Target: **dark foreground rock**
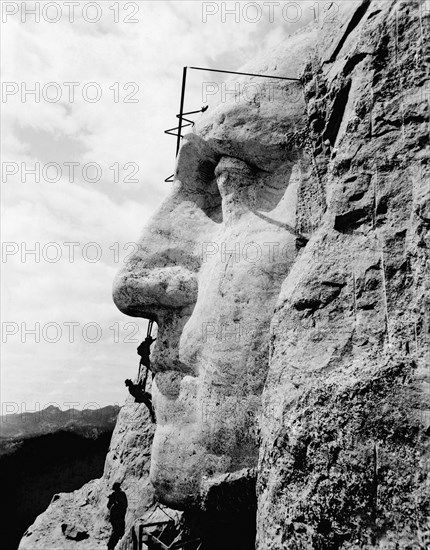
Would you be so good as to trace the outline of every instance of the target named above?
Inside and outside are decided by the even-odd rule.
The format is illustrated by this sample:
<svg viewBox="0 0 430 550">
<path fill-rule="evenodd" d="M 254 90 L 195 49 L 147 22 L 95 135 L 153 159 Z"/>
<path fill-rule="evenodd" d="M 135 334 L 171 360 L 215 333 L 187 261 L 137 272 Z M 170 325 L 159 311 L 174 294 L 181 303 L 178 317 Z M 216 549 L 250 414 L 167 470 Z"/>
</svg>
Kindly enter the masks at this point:
<svg viewBox="0 0 430 550">
<path fill-rule="evenodd" d="M 74 433 L 61 431 L 56 433 L 28 438 L 15 444 L 14 451 L 0 458 L 0 483 L 4 505 L 2 514 L 4 525 L 2 532 L 2 548 L 10 550 L 16 549 L 24 532 L 48 506 L 52 500 L 57 498 L 57 493 L 71 492 L 85 483 L 102 475 L 107 452 L 108 452 L 112 432 L 107 431 L 91 439 Z M 83 534 L 76 533 L 73 540 L 82 540 Z"/>
</svg>

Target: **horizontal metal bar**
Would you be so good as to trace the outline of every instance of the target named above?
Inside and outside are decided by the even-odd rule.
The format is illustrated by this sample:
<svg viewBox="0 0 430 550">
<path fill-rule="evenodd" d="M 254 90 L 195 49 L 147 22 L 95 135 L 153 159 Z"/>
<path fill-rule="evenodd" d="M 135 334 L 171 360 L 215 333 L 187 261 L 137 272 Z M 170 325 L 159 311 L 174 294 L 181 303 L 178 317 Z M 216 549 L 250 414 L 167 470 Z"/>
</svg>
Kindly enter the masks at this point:
<svg viewBox="0 0 430 550">
<path fill-rule="evenodd" d="M 183 113 L 183 116 L 187 115 L 196 114 L 201 112 L 205 112 L 208 108 L 210 106 L 205 106 L 198 110 L 189 112 Z M 181 117 L 180 116 L 178 113 L 177 118 Z"/>
<path fill-rule="evenodd" d="M 176 550 L 183 549 L 192 544 L 200 543 L 200 538 L 197 538 L 192 540 L 186 541 L 180 541 L 175 543 L 169 547 L 169 550 Z"/>
<path fill-rule="evenodd" d="M 266 78 L 278 79 L 301 82 L 301 80 L 296 78 L 287 77 L 283 77 L 271 75 L 264 75 L 251 73 L 247 73 L 234 71 L 230 71 L 214 69 L 205 68 L 197 67 L 189 67 L 189 69 L 221 73 L 234 74 L 257 77 Z"/>
<path fill-rule="evenodd" d="M 195 124 L 195 122 L 191 120 L 186 118 L 183 115 L 182 120 L 184 121 L 188 123 L 189 124 L 184 125 L 183 123 L 182 127 L 185 128 L 183 127 L 194 126 Z"/>
<path fill-rule="evenodd" d="M 153 526 L 166 525 L 170 523 L 172 523 L 173 520 L 168 520 L 166 521 L 156 522 L 141 524 L 140 526 L 143 528 L 151 527 Z"/>
<path fill-rule="evenodd" d="M 175 127 L 167 130 L 166 129 L 164 133 L 170 135 L 175 136 L 175 137 L 180 135 L 181 139 L 183 137 L 181 133 L 181 135 L 178 133 L 174 133 L 174 131 L 179 130 L 179 126 L 177 127 Z M 191 126 L 194 126 L 194 123 L 192 121 L 188 121 L 189 120 L 185 118 L 181 119 L 189 122 L 188 124 L 182 124 L 181 129 L 184 128 Z"/>
<path fill-rule="evenodd" d="M 179 129 L 179 127 L 174 127 L 176 128 L 172 128 L 164 131 L 166 132 L 163 133 L 174 136 L 175 137 L 179 136 L 179 134 L 173 132 Z"/>
<path fill-rule="evenodd" d="M 166 545 L 156 537 L 148 533 L 148 536 L 151 537 L 152 540 L 156 542 L 155 543 L 160 546 L 162 550 L 169 550 L 169 547 Z"/>
</svg>

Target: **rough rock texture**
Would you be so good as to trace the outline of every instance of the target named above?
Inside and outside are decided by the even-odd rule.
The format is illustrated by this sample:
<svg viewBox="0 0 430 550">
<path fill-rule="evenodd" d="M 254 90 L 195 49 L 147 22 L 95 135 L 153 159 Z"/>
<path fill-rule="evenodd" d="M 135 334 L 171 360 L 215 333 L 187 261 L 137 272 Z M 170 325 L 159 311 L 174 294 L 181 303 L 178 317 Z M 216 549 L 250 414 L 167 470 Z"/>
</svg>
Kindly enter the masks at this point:
<svg viewBox="0 0 430 550">
<path fill-rule="evenodd" d="M 139 250 L 116 278 L 113 299 L 124 313 L 157 321 L 159 332 L 153 362 L 156 374 L 152 389 L 157 421 L 150 463 L 151 492 L 148 480 L 150 430 L 142 416 L 131 430 L 121 412 L 102 484 L 102 497 L 89 497 L 96 530 L 93 539 L 102 540 L 106 529 L 105 510 L 106 486 L 118 477 L 127 489 L 139 487 L 128 525 L 145 512 L 147 494 L 182 511 L 190 523 L 202 512 L 199 534 L 211 514 L 222 525 L 257 509 L 257 549 L 426 548 L 428 505 L 426 490 L 429 436 L 429 292 L 428 269 L 429 225 L 427 40 L 429 11 L 424 1 L 359 0 L 328 3 L 319 28 L 313 24 L 245 68 L 252 72 L 302 78 L 301 85 L 285 81 L 277 85 L 275 96 L 268 80 L 261 79 L 252 99 L 241 97 L 210 109 L 183 143 L 178 160 L 173 192 L 142 233 Z M 64 535 L 48 526 L 65 515 L 61 504 L 54 503 L 32 528 L 31 540 L 65 541 Z M 240 549 L 236 542 L 228 544 L 227 530 L 210 526 L 207 531 L 224 534 L 224 541 L 207 547 Z M 37 548 L 24 540 L 20 548 Z M 84 548 L 90 538 L 73 545 Z"/>
<path fill-rule="evenodd" d="M 271 362 L 264 392 L 262 445 L 258 470 L 258 548 L 264 550 L 284 548 L 428 548 L 430 543 L 428 472 L 429 446 L 429 232 L 430 211 L 428 155 L 429 119 L 428 77 L 429 12 L 423 2 L 394 2 L 383 0 L 341 6 L 343 23 L 323 27 L 314 57 L 303 70 L 311 138 L 323 193 L 310 199 L 304 188 L 298 224 L 309 228 L 308 208 L 312 208 L 312 237 L 282 286 L 271 327 Z"/>
</svg>

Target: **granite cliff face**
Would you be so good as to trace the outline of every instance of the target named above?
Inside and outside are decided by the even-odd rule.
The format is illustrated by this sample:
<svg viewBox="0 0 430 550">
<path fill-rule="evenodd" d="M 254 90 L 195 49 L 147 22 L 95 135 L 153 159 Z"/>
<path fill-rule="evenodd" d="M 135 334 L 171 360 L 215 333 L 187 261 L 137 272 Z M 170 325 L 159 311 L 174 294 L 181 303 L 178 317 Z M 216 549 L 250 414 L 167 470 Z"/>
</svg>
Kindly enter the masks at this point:
<svg viewBox="0 0 430 550">
<path fill-rule="evenodd" d="M 282 285 L 271 326 L 271 360 L 263 398 L 262 442 L 258 472 L 258 548 L 426 548 L 429 543 L 428 505 L 429 397 L 429 230 L 430 211 L 428 155 L 429 119 L 428 66 L 429 13 L 424 3 L 375 1 L 353 6 L 343 26 L 328 25 L 319 39 L 315 58 L 307 64 L 303 73 L 309 125 L 322 193 L 310 197 L 305 188 L 297 225 L 311 229 L 311 238 Z"/>
<path fill-rule="evenodd" d="M 212 548 L 252 548 L 254 532 L 242 545 L 225 537 L 236 530 L 253 530 L 256 513 L 257 549 L 427 548 L 429 534 L 427 485 L 429 433 L 429 294 L 428 261 L 430 205 L 428 162 L 429 99 L 428 94 L 428 53 L 429 9 L 425 1 L 366 0 L 331 4 L 320 25 L 311 25 L 245 68 L 250 72 L 300 78 L 302 83 L 282 82 L 275 89 L 263 78 L 252 99 L 243 96 L 209 110 L 182 144 L 172 193 L 142 234 L 139 251 L 118 275 L 114 290 L 114 301 L 125 314 L 156 320 L 159 332 L 153 362 L 156 373 L 152 389 L 157 418 L 155 435 L 144 406 L 130 403 L 121 410 L 102 479 L 85 487 L 71 499 L 63 495 L 32 525 L 19 548 L 95 548 L 103 546 L 109 533 L 105 505 L 112 481 L 121 481 L 126 492 L 134 495 L 127 517 L 127 527 L 155 512 L 154 501 L 185 512 L 182 520 Z M 83 528 L 89 537 L 76 543 L 76 531 Z"/>
</svg>

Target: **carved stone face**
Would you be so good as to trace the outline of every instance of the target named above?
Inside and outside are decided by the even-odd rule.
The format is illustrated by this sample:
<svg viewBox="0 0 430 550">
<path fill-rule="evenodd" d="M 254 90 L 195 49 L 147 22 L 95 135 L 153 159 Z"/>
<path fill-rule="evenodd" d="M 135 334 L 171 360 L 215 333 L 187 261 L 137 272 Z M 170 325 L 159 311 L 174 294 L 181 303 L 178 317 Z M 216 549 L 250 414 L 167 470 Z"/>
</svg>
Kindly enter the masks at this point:
<svg viewBox="0 0 430 550">
<path fill-rule="evenodd" d="M 185 136 L 178 159 L 172 192 L 145 229 L 139 241 L 140 249 L 121 271 L 115 281 L 114 300 L 125 314 L 156 320 L 159 334 L 152 358 L 156 374 L 152 389 L 157 421 L 151 461 L 151 479 L 159 499 L 166 504 L 180 509 L 198 503 L 202 483 L 217 475 L 255 466 L 258 458 L 258 418 L 261 396 L 269 362 L 269 328 L 280 287 L 297 255 L 300 237 L 296 227 L 296 196 L 306 164 L 297 136 L 303 128 L 304 101 L 300 83 L 260 81 L 254 100 L 250 101 L 249 93 L 206 112 L 193 133 Z"/>
</svg>

